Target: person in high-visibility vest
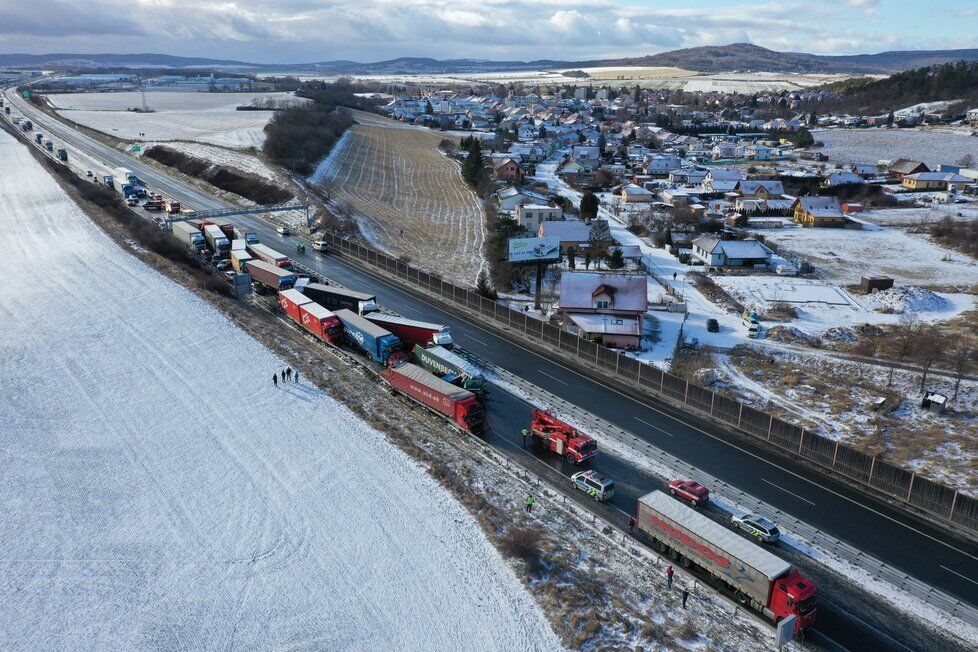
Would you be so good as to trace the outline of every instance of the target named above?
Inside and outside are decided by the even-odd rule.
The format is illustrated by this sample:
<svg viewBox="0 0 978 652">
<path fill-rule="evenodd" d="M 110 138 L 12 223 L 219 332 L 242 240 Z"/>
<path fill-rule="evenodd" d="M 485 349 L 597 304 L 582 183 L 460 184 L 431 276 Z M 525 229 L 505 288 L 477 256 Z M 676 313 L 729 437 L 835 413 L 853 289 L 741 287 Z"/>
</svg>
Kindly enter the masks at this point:
<svg viewBox="0 0 978 652">
<path fill-rule="evenodd" d="M 526 501 L 525 509 L 527 513 L 532 513 L 532 508 L 536 501 L 532 496 L 528 495 Z"/>
<path fill-rule="evenodd" d="M 523 429 L 522 430 L 523 446 L 525 449 L 527 442 L 527 440 L 530 436 L 529 430 L 525 428 Z"/>
</svg>

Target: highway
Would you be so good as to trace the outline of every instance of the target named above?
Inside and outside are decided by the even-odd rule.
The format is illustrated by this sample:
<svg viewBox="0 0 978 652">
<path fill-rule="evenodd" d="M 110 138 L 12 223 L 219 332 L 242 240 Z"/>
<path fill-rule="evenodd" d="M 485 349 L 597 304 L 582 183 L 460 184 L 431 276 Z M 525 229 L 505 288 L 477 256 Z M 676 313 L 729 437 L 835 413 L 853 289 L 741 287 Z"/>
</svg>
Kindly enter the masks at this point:
<svg viewBox="0 0 978 652">
<path fill-rule="evenodd" d="M 978 546 L 975 541 L 960 540 L 931 525 L 850 489 L 844 484 L 815 475 L 801 465 L 724 433 L 722 429 L 652 398 L 635 395 L 594 375 L 582 374 L 530 346 L 441 307 L 424 296 L 334 256 L 321 256 L 310 249 L 296 258 L 302 264 L 349 287 L 376 293 L 379 302 L 406 316 L 446 323 L 462 346 L 497 365 L 647 441 L 791 515 L 971 605 L 978 605 Z M 6 97 L 41 130 L 95 158 L 132 169 L 144 181 L 196 209 L 226 208 L 229 204 L 186 185 L 55 120 L 8 91 Z M 268 223 L 248 215 L 234 221 L 259 233 L 262 240 L 292 255 L 296 239 L 279 237 Z"/>
</svg>

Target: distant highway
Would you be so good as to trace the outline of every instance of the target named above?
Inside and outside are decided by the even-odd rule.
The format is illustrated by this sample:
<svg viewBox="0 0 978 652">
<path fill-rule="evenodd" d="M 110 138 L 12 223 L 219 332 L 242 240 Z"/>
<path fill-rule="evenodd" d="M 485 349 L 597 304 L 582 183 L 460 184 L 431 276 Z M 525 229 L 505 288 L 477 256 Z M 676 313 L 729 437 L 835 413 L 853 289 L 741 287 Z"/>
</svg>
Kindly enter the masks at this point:
<svg viewBox="0 0 978 652">
<path fill-rule="evenodd" d="M 304 266 L 355 289 L 368 289 L 377 294 L 379 302 L 404 315 L 448 324 L 463 347 L 565 400 L 579 406 L 745 492 L 763 498 L 767 503 L 969 604 L 978 606 L 978 543 L 955 538 L 936 527 L 855 491 L 841 482 L 824 479 L 799 464 L 757 446 L 731 437 L 718 427 L 653 398 L 633 396 L 599 377 L 577 372 L 530 346 L 440 307 L 417 293 L 336 257 L 321 256 L 309 249 L 307 254 L 295 256 Z M 9 91 L 5 95 L 37 127 L 93 157 L 132 169 L 142 180 L 190 206 L 201 210 L 227 208 L 230 204 L 184 184 L 48 116 Z M 234 219 L 247 229 L 257 231 L 265 243 L 283 242 L 282 250 L 293 256 L 297 239 L 278 236 L 270 224 L 248 215 Z"/>
</svg>

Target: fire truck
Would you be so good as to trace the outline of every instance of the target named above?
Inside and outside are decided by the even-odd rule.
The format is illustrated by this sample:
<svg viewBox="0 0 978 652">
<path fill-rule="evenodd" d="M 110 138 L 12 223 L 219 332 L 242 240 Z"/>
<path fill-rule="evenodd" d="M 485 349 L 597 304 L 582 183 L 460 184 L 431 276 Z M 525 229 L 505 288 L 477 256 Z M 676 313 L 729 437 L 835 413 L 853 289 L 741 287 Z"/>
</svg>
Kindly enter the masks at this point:
<svg viewBox="0 0 978 652">
<path fill-rule="evenodd" d="M 579 464 L 597 455 L 597 444 L 595 440 L 546 412 L 538 409 L 533 409 L 532 414 L 533 418 L 530 426 L 529 433 L 535 444 L 544 446 L 553 453 L 563 456 L 568 463 Z"/>
</svg>

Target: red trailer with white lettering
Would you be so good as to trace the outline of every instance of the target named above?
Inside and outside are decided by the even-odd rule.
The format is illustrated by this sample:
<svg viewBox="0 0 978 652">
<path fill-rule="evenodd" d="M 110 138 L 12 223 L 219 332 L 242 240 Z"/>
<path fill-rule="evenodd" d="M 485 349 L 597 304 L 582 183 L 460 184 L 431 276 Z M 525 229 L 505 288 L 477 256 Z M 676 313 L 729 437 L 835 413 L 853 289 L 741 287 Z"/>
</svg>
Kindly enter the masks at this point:
<svg viewBox="0 0 978 652">
<path fill-rule="evenodd" d="M 297 290 L 293 289 L 279 291 L 279 304 L 292 320 L 301 324 L 300 306 L 307 304 L 312 303 L 312 300 Z"/>
<path fill-rule="evenodd" d="M 471 392 L 451 384 L 435 376 L 422 368 L 410 363 L 404 363 L 394 367 L 390 367 L 381 372 L 395 389 L 415 401 L 447 417 L 464 430 L 477 435 L 483 432 L 485 425 L 485 413 L 483 407 Z"/>
<path fill-rule="evenodd" d="M 344 338 L 344 330 L 342 322 L 333 312 L 313 301 L 299 305 L 300 324 L 307 330 L 321 340 L 334 344 L 341 343 Z"/>
</svg>

